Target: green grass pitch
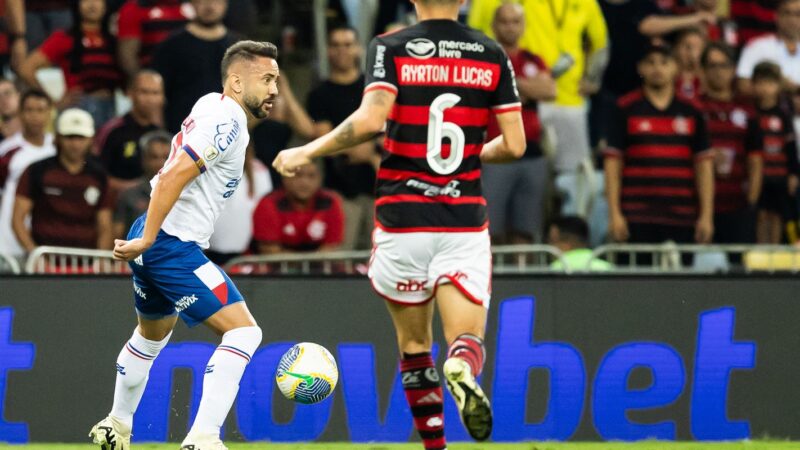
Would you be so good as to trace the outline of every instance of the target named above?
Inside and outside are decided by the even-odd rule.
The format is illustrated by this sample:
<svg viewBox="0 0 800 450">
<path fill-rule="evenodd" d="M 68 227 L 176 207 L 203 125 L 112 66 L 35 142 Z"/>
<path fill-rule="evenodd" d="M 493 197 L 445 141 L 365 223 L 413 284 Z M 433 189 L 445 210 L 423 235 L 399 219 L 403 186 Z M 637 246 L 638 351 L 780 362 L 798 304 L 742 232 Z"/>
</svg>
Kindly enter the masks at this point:
<svg viewBox="0 0 800 450">
<path fill-rule="evenodd" d="M 504 444 L 448 444 L 448 450 L 774 450 L 800 450 L 800 442 L 774 441 L 750 441 L 726 443 L 678 443 L 654 441 L 650 442 L 626 443 L 526 443 Z M 398 450 L 422 450 L 421 444 L 384 444 L 380 443 L 368 444 L 333 443 L 291 444 L 251 443 L 243 444 L 230 443 L 226 445 L 232 450 Z M 98 446 L 79 444 L 46 444 L 6 445 L 0 444 L 0 450 L 97 450 Z M 180 444 L 134 444 L 132 450 L 177 450 Z"/>
</svg>

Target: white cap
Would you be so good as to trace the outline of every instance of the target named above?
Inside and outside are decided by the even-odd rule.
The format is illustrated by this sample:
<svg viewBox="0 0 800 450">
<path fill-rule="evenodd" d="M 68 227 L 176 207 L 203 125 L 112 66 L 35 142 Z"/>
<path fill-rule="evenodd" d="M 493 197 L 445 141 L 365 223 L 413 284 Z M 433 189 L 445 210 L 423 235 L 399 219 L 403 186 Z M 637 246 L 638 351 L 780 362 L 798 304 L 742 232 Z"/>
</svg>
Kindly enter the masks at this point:
<svg viewBox="0 0 800 450">
<path fill-rule="evenodd" d="M 79 108 L 71 108 L 63 111 L 58 117 L 56 125 L 56 133 L 63 136 L 72 136 L 93 137 L 95 132 L 93 119 L 89 113 Z"/>
</svg>

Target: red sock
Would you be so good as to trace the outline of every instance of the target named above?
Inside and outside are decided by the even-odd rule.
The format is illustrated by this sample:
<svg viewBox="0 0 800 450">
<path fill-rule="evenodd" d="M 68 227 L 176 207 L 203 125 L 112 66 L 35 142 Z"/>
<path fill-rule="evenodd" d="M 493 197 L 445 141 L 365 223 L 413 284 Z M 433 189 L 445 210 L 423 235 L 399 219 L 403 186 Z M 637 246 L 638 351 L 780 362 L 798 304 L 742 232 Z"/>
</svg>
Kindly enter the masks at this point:
<svg viewBox="0 0 800 450">
<path fill-rule="evenodd" d="M 485 351 L 482 339 L 472 334 L 461 334 L 451 345 L 448 352 L 448 358 L 455 357 L 461 358 L 469 364 L 472 370 L 473 377 L 477 377 L 481 374 L 484 362 Z"/>
<path fill-rule="evenodd" d="M 446 443 L 444 433 L 443 394 L 439 376 L 430 352 L 415 354 L 403 354 L 403 358 L 400 362 L 400 366 L 403 388 L 413 416 L 415 427 L 419 433 L 426 450 L 442 450 L 446 448 Z"/>
</svg>

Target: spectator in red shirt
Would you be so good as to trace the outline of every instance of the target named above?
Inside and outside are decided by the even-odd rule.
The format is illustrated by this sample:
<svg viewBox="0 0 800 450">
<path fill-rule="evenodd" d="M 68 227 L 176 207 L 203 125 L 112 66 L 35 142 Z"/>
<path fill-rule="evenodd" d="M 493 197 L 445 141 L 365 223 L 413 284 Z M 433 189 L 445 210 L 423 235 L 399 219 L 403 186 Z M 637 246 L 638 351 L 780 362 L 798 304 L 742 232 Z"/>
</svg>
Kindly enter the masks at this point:
<svg viewBox="0 0 800 450">
<path fill-rule="evenodd" d="M 322 179 L 319 166 L 312 164 L 301 168 L 294 177 L 283 179 L 283 188 L 273 192 L 263 198 L 256 207 L 253 218 L 253 234 L 259 253 L 265 254 L 335 250 L 343 241 L 344 217 L 340 197 L 332 191 L 321 188 Z"/>
<path fill-rule="evenodd" d="M 128 0 L 119 11 L 118 29 L 118 53 L 120 65 L 127 76 L 132 77 L 143 67 L 149 66 L 156 47 L 169 37 L 171 33 L 182 28 L 190 18 L 194 17 L 194 11 L 190 3 L 185 3 L 180 0 Z"/>
<path fill-rule="evenodd" d="M 734 47 L 740 45 L 738 29 L 736 23 L 718 14 L 719 8 L 719 0 L 696 0 L 689 6 L 683 6 L 677 7 L 672 11 L 676 14 L 685 15 L 700 13 L 716 16 L 716 20 L 710 20 L 702 23 L 701 29 L 709 41 L 714 42 L 723 42 L 728 45 Z"/>
<path fill-rule="evenodd" d="M 679 33 L 675 43 L 674 51 L 676 60 L 678 64 L 678 74 L 676 82 L 676 94 L 689 99 L 693 99 L 699 96 L 701 89 L 701 69 L 700 58 L 706 43 L 706 38 L 702 31 L 698 28 L 689 28 Z"/>
<path fill-rule="evenodd" d="M 20 69 L 20 75 L 27 84 L 37 88 L 42 88 L 35 75 L 39 69 L 50 66 L 58 66 L 63 70 L 67 91 L 57 106 L 60 110 L 77 105 L 90 113 L 96 123 L 101 124 L 111 119 L 115 114 L 114 90 L 121 86 L 123 76 L 115 57 L 116 42 L 109 30 L 109 19 L 105 0 L 80 0 L 74 3 L 76 21 L 69 30 L 58 30 L 48 37 L 43 44 L 26 58 Z"/>
<path fill-rule="evenodd" d="M 540 146 L 541 126 L 538 114 L 538 101 L 554 101 L 556 94 L 556 84 L 543 60 L 539 57 L 519 48 L 518 43 L 524 31 L 524 11 L 520 5 L 507 3 L 497 9 L 494 16 L 493 27 L 496 38 L 508 55 L 515 71 L 517 84 L 523 104 L 523 119 L 527 141 L 526 153 L 519 161 L 505 165 L 487 165 L 483 167 L 482 178 L 485 196 L 489 205 L 490 232 L 494 243 L 527 244 L 542 238 L 545 191 L 548 179 L 548 164 Z M 501 134 L 496 119 L 491 116 L 487 131 L 486 142 Z"/>
<path fill-rule="evenodd" d="M 100 166 L 88 158 L 94 133 L 93 121 L 87 112 L 74 108 L 63 111 L 56 122 L 58 155 L 38 162 L 27 168 L 20 179 L 16 194 L 13 217 L 13 229 L 18 241 L 28 253 L 39 245 L 48 245 L 83 248 L 112 249 L 112 209 L 113 204 L 106 175 Z M 29 216 L 31 223 L 30 230 L 25 223 Z"/>
<path fill-rule="evenodd" d="M 701 59 L 706 82 L 705 92 L 699 99 L 704 112 L 715 157 L 715 232 L 714 241 L 721 244 L 755 243 L 755 207 L 761 192 L 763 164 L 762 151 L 763 139 L 753 108 L 736 96 L 734 91 L 735 69 L 735 57 L 733 49 L 721 43 L 712 43 L 704 51 Z"/>
<path fill-rule="evenodd" d="M 671 240 L 681 243 L 710 243 L 713 235 L 713 156 L 703 115 L 694 103 L 675 95 L 675 78 L 677 67 L 670 50 L 662 46 L 652 46 L 637 67 L 643 79 L 643 90 L 633 92 L 619 99 L 617 115 L 613 119 L 605 161 L 606 194 L 609 206 L 609 228 L 611 236 L 615 241 L 628 241 L 636 243 L 650 243 Z"/>
</svg>

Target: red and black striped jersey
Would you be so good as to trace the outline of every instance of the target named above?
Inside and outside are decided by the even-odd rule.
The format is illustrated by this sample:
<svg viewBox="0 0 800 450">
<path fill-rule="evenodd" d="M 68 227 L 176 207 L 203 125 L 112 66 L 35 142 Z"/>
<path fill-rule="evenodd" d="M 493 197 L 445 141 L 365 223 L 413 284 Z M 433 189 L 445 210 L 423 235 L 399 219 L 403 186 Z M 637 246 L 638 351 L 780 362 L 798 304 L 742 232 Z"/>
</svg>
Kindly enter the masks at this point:
<svg viewBox="0 0 800 450">
<path fill-rule="evenodd" d="M 118 36 L 120 40 L 129 39 L 136 39 L 140 41 L 139 59 L 142 66 L 149 66 L 156 47 L 174 32 L 183 27 L 194 13 L 191 4 L 182 0 L 129 0 L 120 8 L 118 23 Z"/>
<path fill-rule="evenodd" d="M 711 145 L 715 151 L 715 213 L 728 213 L 737 211 L 747 206 L 747 182 L 748 170 L 747 161 L 750 156 L 762 154 L 763 136 L 755 116 L 755 111 L 739 100 L 716 100 L 704 95 L 699 99 L 707 124 Z"/>
<path fill-rule="evenodd" d="M 375 89 L 384 89 L 398 95 L 387 122 L 383 156 L 376 186 L 376 225 L 390 232 L 430 231 L 435 232 L 484 230 L 487 225 L 486 202 L 482 195 L 480 175 L 481 171 L 480 153 L 484 143 L 490 112 L 501 113 L 521 110 L 521 105 L 510 61 L 500 46 L 482 33 L 450 20 L 426 20 L 414 26 L 373 39 L 368 54 L 365 92 Z"/>
<path fill-rule="evenodd" d="M 690 100 L 675 96 L 668 107 L 662 110 L 657 108 L 638 90 L 621 98 L 618 102 L 616 116 L 612 122 L 606 156 L 622 158 L 623 164 L 621 191 L 621 210 L 629 223 L 659 224 L 677 226 L 694 226 L 698 212 L 694 164 L 698 159 L 712 156 L 705 119 L 697 105 Z"/>
<path fill-rule="evenodd" d="M 739 45 L 744 45 L 754 38 L 767 34 L 775 32 L 776 10 L 777 10 L 778 0 L 731 0 L 730 7 L 730 16 L 737 24 L 740 36 Z"/>
<path fill-rule="evenodd" d="M 763 134 L 764 181 L 781 181 L 791 174 L 798 174 L 798 160 L 792 121 L 789 115 L 780 106 L 765 110 L 757 109 L 758 124 Z"/>
</svg>

